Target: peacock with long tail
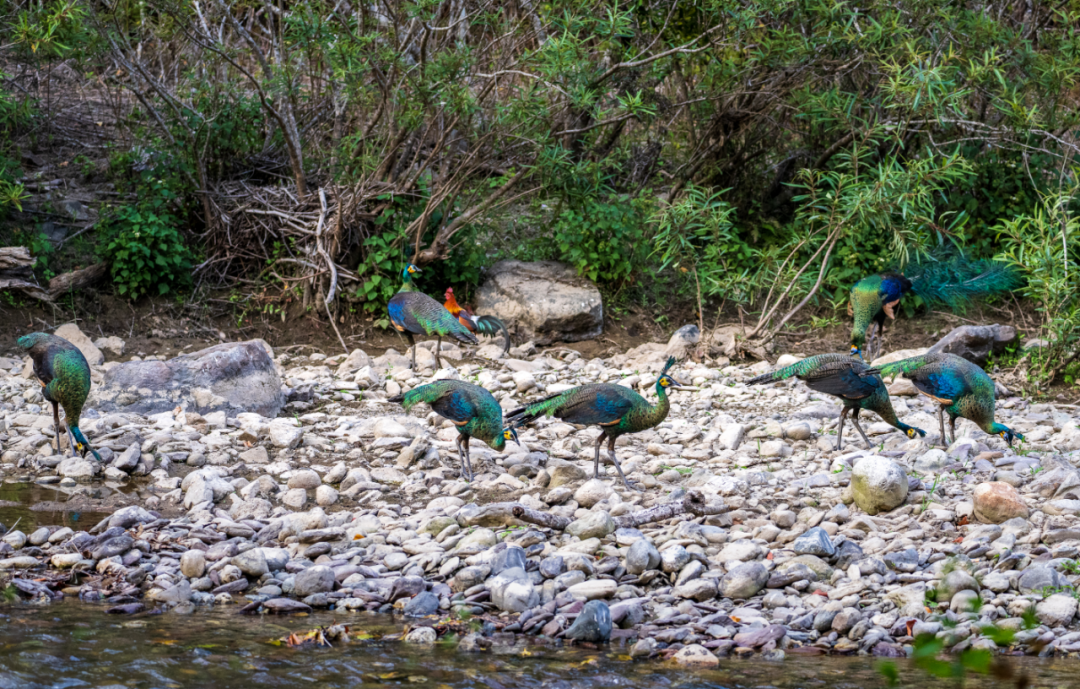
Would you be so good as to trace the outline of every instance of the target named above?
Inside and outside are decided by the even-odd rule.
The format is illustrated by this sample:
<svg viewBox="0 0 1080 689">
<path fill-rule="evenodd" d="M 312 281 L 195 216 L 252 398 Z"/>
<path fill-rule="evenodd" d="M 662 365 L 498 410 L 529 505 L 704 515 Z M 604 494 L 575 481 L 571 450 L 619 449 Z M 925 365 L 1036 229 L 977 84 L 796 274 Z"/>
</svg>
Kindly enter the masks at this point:
<svg viewBox="0 0 1080 689">
<path fill-rule="evenodd" d="M 845 418 L 850 414 L 852 423 L 870 448 L 871 444 L 858 421 L 861 410 L 871 411 L 877 414 L 886 422 L 905 433 L 910 438 L 927 435 L 924 430 L 902 423 L 894 411 L 889 395 L 881 378 L 877 376 L 863 375 L 870 367 L 859 359 L 846 354 L 828 353 L 809 357 L 789 366 L 753 378 L 746 384 L 753 385 L 780 381 L 794 376 L 805 382 L 810 389 L 839 398 L 844 403 L 840 416 L 835 450 L 841 450 Z"/>
<path fill-rule="evenodd" d="M 982 368 L 957 355 L 944 353 L 930 353 L 867 369 L 860 375 L 871 376 L 893 377 L 900 374 L 912 381 L 917 390 L 939 404 L 938 414 L 942 444 L 946 445 L 944 414 L 949 414 L 952 440 L 956 439 L 955 423 L 958 417 L 968 418 L 986 432 L 1002 437 L 1011 448 L 1014 439 L 1024 440 L 1024 436 L 1002 424 L 995 422 L 995 385 Z"/>
<path fill-rule="evenodd" d="M 452 379 L 443 379 L 430 384 L 420 386 L 406 393 L 390 398 L 390 402 L 400 403 L 407 411 L 419 403 L 426 403 L 437 413 L 453 422 L 458 430 L 457 446 L 466 481 L 471 481 L 473 476 L 469 452 L 469 441 L 473 436 L 486 443 L 494 450 L 503 451 L 507 440 L 518 441 L 514 427 L 504 427 L 502 408 L 488 390 L 472 384 Z"/>
<path fill-rule="evenodd" d="M 387 305 L 391 323 L 398 332 L 406 335 L 412 349 L 412 368 L 416 370 L 416 351 L 414 335 L 434 335 L 438 338 L 435 353 L 436 367 L 441 368 L 440 350 L 442 337 L 451 336 L 461 342 L 469 344 L 478 344 L 477 338 L 448 311 L 434 299 L 417 290 L 413 282 L 412 276 L 422 271 L 413 264 L 408 264 L 403 271 L 403 285 Z"/>
<path fill-rule="evenodd" d="M 652 406 L 640 395 L 628 387 L 615 384 L 588 384 L 570 389 L 511 411 L 507 416 L 511 426 L 516 428 L 533 421 L 542 416 L 555 417 L 572 424 L 597 425 L 603 429 L 596 442 L 594 457 L 594 479 L 599 477 L 600 448 L 605 438 L 608 442 L 608 454 L 624 484 L 630 488 L 615 452 L 615 441 L 621 435 L 643 431 L 655 427 L 667 417 L 670 407 L 668 389 L 683 386 L 667 373 L 675 363 L 675 357 L 670 357 L 655 384 L 658 402 Z"/>
<path fill-rule="evenodd" d="M 28 352 L 33 362 L 34 372 L 43 387 L 44 398 L 52 404 L 56 434 L 56 449 L 59 454 L 61 429 L 58 407 L 63 406 L 65 414 L 65 424 L 72 456 L 78 451 L 84 458 L 89 451 L 100 463 L 101 458 L 98 452 L 90 448 L 89 443 L 79 426 L 80 416 L 91 387 L 91 374 L 89 365 L 80 350 L 69 341 L 51 334 L 36 332 L 20 337 L 16 343 Z"/>
<path fill-rule="evenodd" d="M 491 316 L 477 316 L 469 309 L 458 304 L 453 293 L 453 288 L 446 288 L 444 307 L 464 325 L 471 333 L 494 337 L 501 331 L 504 338 L 504 344 L 503 355 L 507 353 L 511 344 L 509 333 L 504 323 L 498 318 Z"/>
<path fill-rule="evenodd" d="M 974 298 L 1009 292 L 1019 285 L 1020 279 L 1015 270 L 1004 264 L 987 260 L 968 260 L 961 256 L 943 260 L 929 260 L 909 265 L 904 273 L 890 272 L 867 276 L 851 287 L 848 311 L 853 318 L 851 337 L 851 354 L 861 358 L 866 347 L 866 359 L 871 361 L 879 354 L 880 342 L 886 319 L 895 319 L 896 309 L 903 297 L 909 293 L 917 295 L 929 306 L 942 306 L 955 309 Z M 867 346 L 867 332 L 876 325 Z"/>
</svg>

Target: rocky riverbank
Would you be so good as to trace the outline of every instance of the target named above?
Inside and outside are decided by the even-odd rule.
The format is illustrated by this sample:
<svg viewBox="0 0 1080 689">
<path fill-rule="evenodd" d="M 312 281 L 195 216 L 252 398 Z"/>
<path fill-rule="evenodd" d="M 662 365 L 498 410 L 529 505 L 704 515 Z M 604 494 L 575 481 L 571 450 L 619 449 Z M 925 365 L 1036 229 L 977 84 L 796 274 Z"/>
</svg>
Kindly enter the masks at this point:
<svg viewBox="0 0 1080 689">
<path fill-rule="evenodd" d="M 23 360 L 0 358 L 0 470 L 4 479 L 55 483 L 75 493 L 98 486 L 133 487 L 140 503 L 119 510 L 87 532 L 59 526 L 7 531 L 0 540 L 0 579 L 10 580 L 23 597 L 44 602 L 66 595 L 107 602 L 109 612 L 134 613 L 157 607 L 182 612 L 210 605 L 281 614 L 331 606 L 347 620 L 365 611 L 394 611 L 409 617 L 406 641 L 429 644 L 455 627 L 448 618 L 480 621 L 459 641 L 461 650 L 478 650 L 527 638 L 627 643 L 635 656 L 659 656 L 707 666 L 730 654 L 859 653 L 902 657 L 919 633 L 936 633 L 953 649 L 995 647 L 980 629 L 989 623 L 1017 630 L 1011 649 L 1043 655 L 1080 652 L 1074 581 L 1080 536 L 1080 433 L 1073 409 L 998 397 L 998 419 L 1029 439 L 1016 449 L 960 420 L 955 444 L 938 448 L 936 409 L 901 380 L 891 386 L 900 418 L 929 432 L 913 441 L 882 422 L 866 422 L 873 449 L 852 438 L 836 452 L 837 403 L 794 380 L 757 388 L 743 383 L 771 365 L 681 362 L 672 373 L 692 390 L 676 391 L 669 419 L 652 431 L 621 437 L 616 446 L 625 471 L 642 491 L 627 490 L 607 464 L 599 480 L 591 479 L 595 430 L 540 419 L 501 455 L 473 440 L 474 482 L 461 481 L 452 425 L 425 408 L 408 415 L 386 398 L 437 377 L 460 377 L 490 389 L 505 408 L 585 382 L 618 382 L 649 394 L 671 343 L 643 346 L 612 358 L 585 360 L 574 351 L 520 346 L 502 360 L 495 345 L 468 352 L 444 343 L 444 370 L 432 371 L 431 342 L 420 345 L 417 375 L 394 350 L 374 359 L 358 349 L 348 357 L 294 356 L 249 343 L 229 382 L 201 381 L 195 389 L 111 391 L 101 406 L 145 411 L 97 411 L 92 397 L 81 426 L 106 463 L 60 457 L 52 449 L 52 415 Z M 247 392 L 232 394 L 246 379 L 283 407 L 276 419 L 241 410 Z M 92 361 L 96 388 L 106 391 L 131 370 L 99 353 Z M 138 363 L 152 371 L 204 371 L 211 356 L 199 352 L 183 362 Z M 96 348 L 120 359 L 124 342 L 110 337 Z M 276 375 L 282 388 L 265 389 Z"/>
</svg>

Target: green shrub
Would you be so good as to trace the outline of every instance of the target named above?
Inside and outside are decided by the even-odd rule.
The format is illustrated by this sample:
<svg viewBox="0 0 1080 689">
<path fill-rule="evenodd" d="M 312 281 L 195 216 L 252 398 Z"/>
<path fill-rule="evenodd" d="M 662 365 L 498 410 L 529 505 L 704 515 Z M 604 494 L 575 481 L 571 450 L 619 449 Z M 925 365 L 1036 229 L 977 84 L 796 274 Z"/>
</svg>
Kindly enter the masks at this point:
<svg viewBox="0 0 1080 689">
<path fill-rule="evenodd" d="M 1045 347 L 1032 349 L 1030 376 L 1033 383 L 1048 383 L 1064 373 L 1068 384 L 1076 381 L 1070 367 L 1080 355 L 1080 265 L 1077 259 L 1077 245 L 1080 240 L 1080 221 L 1071 209 L 1077 189 L 1073 188 L 1046 195 L 1030 214 L 1024 214 L 1000 223 L 997 228 L 1004 251 L 997 258 L 1013 265 L 1026 279 L 1023 295 L 1033 300 L 1042 316 L 1041 336 L 1048 341 Z"/>
<path fill-rule="evenodd" d="M 564 209 L 555 220 L 554 237 L 561 259 L 573 265 L 579 274 L 594 281 L 619 282 L 629 277 L 636 265 L 649 251 L 643 244 L 645 237 L 645 213 L 646 201 L 641 197 L 634 199 L 623 196 L 609 199 L 588 198 L 578 206 Z"/>
<path fill-rule="evenodd" d="M 177 291 L 190 285 L 194 257 L 177 228 L 180 221 L 159 203 L 149 202 L 138 206 L 126 205 L 116 209 L 106 221 L 103 256 L 110 263 L 112 278 L 119 294 L 134 300 L 146 294 L 161 295 Z"/>
</svg>

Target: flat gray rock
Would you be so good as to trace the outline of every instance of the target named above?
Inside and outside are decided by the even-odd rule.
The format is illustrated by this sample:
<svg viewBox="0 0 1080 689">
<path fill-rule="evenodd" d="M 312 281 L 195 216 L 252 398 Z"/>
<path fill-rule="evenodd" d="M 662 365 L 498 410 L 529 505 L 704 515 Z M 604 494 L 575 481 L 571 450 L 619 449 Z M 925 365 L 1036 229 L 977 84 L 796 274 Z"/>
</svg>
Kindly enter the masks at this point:
<svg viewBox="0 0 1080 689">
<path fill-rule="evenodd" d="M 245 342 L 226 343 L 164 361 L 141 361 L 120 363 L 107 371 L 101 384 L 93 386 L 87 407 L 102 412 L 131 412 L 147 415 L 170 411 L 180 406 L 203 415 L 224 410 L 229 417 L 244 412 L 256 413 L 268 418 L 276 417 L 285 403 L 280 377 L 268 351 L 269 347 L 259 339 Z"/>
</svg>

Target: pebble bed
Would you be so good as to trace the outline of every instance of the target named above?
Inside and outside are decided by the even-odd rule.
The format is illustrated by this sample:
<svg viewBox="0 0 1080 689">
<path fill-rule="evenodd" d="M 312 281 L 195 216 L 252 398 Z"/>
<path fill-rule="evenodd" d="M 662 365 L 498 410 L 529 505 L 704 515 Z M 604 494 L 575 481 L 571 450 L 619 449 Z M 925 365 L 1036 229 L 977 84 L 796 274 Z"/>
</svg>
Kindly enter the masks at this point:
<svg viewBox="0 0 1080 689">
<path fill-rule="evenodd" d="M 592 479 L 592 456 L 597 430 L 541 418 L 499 454 L 472 440 L 473 483 L 461 481 L 453 425 L 422 406 L 408 415 L 386 398 L 434 379 L 453 376 L 490 389 L 505 410 L 582 383 L 608 382 L 631 386 L 655 402 L 652 384 L 666 357 L 665 344 L 648 344 L 610 358 L 586 360 L 572 350 L 517 347 L 504 359 L 493 345 L 469 352 L 444 343 L 444 368 L 434 372 L 430 342 L 418 349 L 419 374 L 393 349 L 374 360 L 359 349 L 347 357 L 279 355 L 274 359 L 293 399 L 278 418 L 173 411 L 150 416 L 85 411 L 82 428 L 105 462 L 55 455 L 51 411 L 22 359 L 0 359 L 0 474 L 5 479 L 55 483 L 70 491 L 135 484 L 142 504 L 122 508 L 88 531 L 42 526 L 29 533 L 0 527 L 0 579 L 13 582 L 24 598 L 43 603 L 65 595 L 106 602 L 108 612 L 133 613 L 157 607 L 186 613 L 200 606 L 234 606 L 250 613 L 290 613 L 330 607 L 346 616 L 377 610 L 409 617 L 405 642 L 433 643 L 460 618 L 479 622 L 457 642 L 465 652 L 530 638 L 542 643 L 614 641 L 634 654 L 707 667 L 730 655 L 773 658 L 802 653 L 909 655 L 915 635 L 935 633 L 949 649 L 997 648 L 981 631 L 988 623 L 1017 631 L 1007 651 L 1059 656 L 1080 652 L 1075 560 L 1080 544 L 1080 433 L 1073 408 L 999 396 L 997 419 L 1024 434 L 1028 441 L 1013 448 L 961 419 L 957 440 L 944 450 L 938 443 L 936 407 L 902 380 L 890 386 L 898 416 L 929 433 L 913 440 L 869 414 L 862 423 L 875 446 L 867 450 L 853 431 L 835 451 L 838 403 L 795 380 L 750 388 L 743 383 L 773 365 L 680 362 L 672 374 L 693 389 L 674 392 L 670 415 L 655 429 L 619 438 L 616 448 L 627 476 L 641 491 L 626 489 L 609 463 Z M 684 498 L 692 490 L 724 513 L 617 528 L 616 519 Z M 514 505 L 571 519 L 565 530 L 545 529 L 513 518 Z"/>
</svg>

